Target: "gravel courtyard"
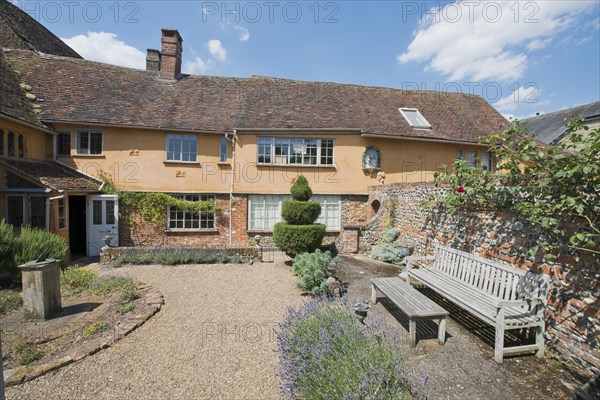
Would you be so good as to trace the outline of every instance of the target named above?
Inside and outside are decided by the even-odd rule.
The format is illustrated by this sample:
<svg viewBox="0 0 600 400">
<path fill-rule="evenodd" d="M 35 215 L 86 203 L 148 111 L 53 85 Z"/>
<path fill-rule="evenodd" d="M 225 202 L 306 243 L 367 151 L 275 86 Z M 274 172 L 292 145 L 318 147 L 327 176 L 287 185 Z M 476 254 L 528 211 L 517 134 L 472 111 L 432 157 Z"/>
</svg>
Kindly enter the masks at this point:
<svg viewBox="0 0 600 400">
<path fill-rule="evenodd" d="M 248 265 L 210 265 L 169 267 L 155 266 L 122 267 L 119 271 L 126 272 L 136 279 L 158 288 L 166 300 L 162 310 L 141 327 L 111 347 L 66 367 L 19 386 L 7 388 L 6 393 L 8 399 L 194 399 L 274 399 L 279 397 L 277 371 L 278 365 L 273 329 L 282 318 L 288 307 L 298 305 L 305 300 L 294 287 L 296 279 L 282 263 Z"/>
</svg>

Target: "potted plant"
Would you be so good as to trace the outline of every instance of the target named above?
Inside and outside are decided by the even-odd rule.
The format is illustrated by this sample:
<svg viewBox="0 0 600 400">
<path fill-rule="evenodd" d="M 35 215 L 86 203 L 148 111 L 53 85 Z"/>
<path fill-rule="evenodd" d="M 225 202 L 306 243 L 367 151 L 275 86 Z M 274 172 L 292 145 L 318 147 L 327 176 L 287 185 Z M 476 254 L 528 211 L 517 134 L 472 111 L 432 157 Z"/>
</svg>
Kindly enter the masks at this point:
<svg viewBox="0 0 600 400">
<path fill-rule="evenodd" d="M 412 255 L 414 250 L 415 245 L 414 241 L 408 239 L 402 238 L 395 243 L 397 243 L 397 247 L 399 252 L 402 257 L 406 257 Z"/>
</svg>

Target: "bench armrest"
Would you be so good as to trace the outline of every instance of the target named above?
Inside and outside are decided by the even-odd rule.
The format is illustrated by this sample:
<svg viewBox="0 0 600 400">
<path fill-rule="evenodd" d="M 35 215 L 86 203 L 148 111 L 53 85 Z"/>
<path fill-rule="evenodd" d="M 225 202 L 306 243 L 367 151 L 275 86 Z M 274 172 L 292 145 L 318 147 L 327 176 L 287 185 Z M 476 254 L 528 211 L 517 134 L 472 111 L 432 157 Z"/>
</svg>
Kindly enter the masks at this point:
<svg viewBox="0 0 600 400">
<path fill-rule="evenodd" d="M 406 257 L 406 261 L 407 259 L 406 268 L 407 270 L 412 268 L 414 263 L 412 262 L 419 260 L 426 260 L 431 261 L 435 260 L 435 256 L 410 256 Z"/>
</svg>

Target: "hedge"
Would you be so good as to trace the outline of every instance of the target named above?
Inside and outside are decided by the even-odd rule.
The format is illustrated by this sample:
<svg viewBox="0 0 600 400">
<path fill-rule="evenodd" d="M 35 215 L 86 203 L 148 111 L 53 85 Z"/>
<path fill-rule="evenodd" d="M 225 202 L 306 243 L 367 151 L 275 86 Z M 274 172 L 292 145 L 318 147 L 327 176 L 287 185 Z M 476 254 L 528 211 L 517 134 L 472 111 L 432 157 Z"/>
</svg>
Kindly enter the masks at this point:
<svg viewBox="0 0 600 400">
<path fill-rule="evenodd" d="M 289 200 L 285 200 L 282 205 L 282 212 L 281 214 L 285 221 L 292 225 L 309 225 L 314 223 L 318 218 L 321 212 L 321 205 L 317 202 Z"/>
<path fill-rule="evenodd" d="M 276 246 L 282 249 L 285 249 L 286 253 L 293 257 L 298 254 L 305 252 L 312 252 L 320 246 L 325 233 L 325 225 L 321 224 L 303 225 L 290 225 L 285 222 L 280 222 L 275 225 L 273 238 Z"/>
</svg>

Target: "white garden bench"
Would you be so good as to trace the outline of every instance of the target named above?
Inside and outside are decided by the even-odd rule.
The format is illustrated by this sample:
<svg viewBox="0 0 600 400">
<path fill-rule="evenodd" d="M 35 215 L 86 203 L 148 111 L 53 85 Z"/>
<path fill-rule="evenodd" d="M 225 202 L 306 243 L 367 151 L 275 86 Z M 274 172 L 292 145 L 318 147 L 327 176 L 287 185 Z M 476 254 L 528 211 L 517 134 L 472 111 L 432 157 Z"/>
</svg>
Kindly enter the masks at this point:
<svg viewBox="0 0 600 400">
<path fill-rule="evenodd" d="M 520 270 L 516 268 L 486 259 L 479 256 L 445 246 L 436 241 L 433 256 L 407 256 L 406 275 L 407 284 L 414 277 L 433 290 L 485 322 L 495 327 L 495 345 L 494 358 L 496 362 L 502 363 L 504 355 L 533 351 L 541 358 L 544 354 L 544 334 L 545 324 L 544 320 L 547 303 L 549 276 Z M 504 347 L 504 330 L 527 328 L 536 327 L 536 344 L 509 347 Z"/>
</svg>

